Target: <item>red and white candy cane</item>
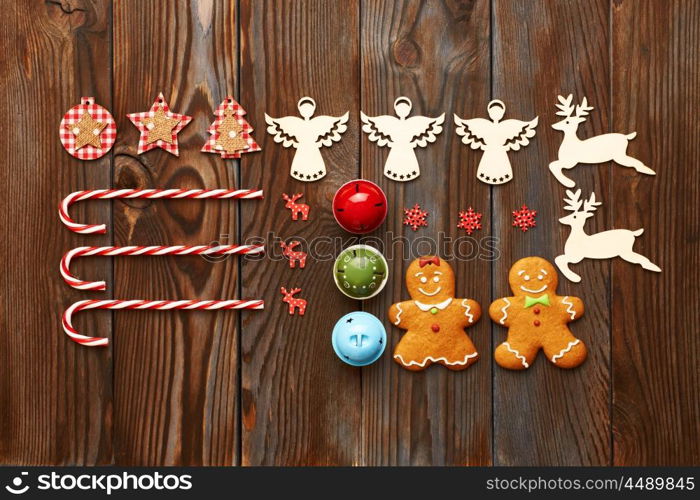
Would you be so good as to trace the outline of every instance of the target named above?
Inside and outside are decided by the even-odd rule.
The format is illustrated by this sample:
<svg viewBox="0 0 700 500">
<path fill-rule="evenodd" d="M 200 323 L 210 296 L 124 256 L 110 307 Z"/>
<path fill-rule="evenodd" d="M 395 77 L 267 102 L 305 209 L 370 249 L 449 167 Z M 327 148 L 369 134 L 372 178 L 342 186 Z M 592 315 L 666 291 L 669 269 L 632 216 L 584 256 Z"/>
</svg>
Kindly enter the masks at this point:
<svg viewBox="0 0 700 500">
<path fill-rule="evenodd" d="M 62 222 L 71 230 L 80 234 L 106 234 L 106 224 L 84 224 L 76 223 L 70 216 L 68 212 L 70 206 L 79 201 L 101 199 L 263 199 L 263 191 L 243 189 L 236 190 L 218 189 L 100 189 L 96 190 L 78 191 L 67 196 L 59 205 L 59 216 Z"/>
<path fill-rule="evenodd" d="M 106 346 L 110 343 L 108 338 L 86 336 L 78 333 L 71 323 L 73 314 L 87 309 L 134 310 L 158 310 L 162 311 L 175 310 L 262 310 L 264 306 L 264 300 L 158 300 L 154 301 L 140 300 L 83 300 L 73 304 L 63 314 L 62 322 L 65 333 L 76 343 L 87 346 Z"/>
<path fill-rule="evenodd" d="M 67 252 L 63 257 L 60 264 L 60 272 L 66 283 L 79 290 L 92 290 L 101 291 L 106 290 L 106 283 L 102 281 L 82 281 L 71 274 L 70 267 L 72 259 L 76 257 L 99 256 L 164 256 L 168 255 L 185 256 L 189 255 L 212 256 L 258 254 L 264 252 L 264 245 L 222 245 L 210 246 L 206 245 L 192 246 L 176 245 L 178 246 L 132 246 L 78 247 Z"/>
</svg>

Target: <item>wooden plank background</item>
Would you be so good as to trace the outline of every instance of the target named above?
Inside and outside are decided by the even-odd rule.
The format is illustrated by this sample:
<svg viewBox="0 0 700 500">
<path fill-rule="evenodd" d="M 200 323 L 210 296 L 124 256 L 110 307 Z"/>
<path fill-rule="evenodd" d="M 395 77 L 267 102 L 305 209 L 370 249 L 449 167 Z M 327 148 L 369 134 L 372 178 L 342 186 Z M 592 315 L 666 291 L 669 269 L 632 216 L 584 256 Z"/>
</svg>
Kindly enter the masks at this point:
<svg viewBox="0 0 700 500">
<path fill-rule="evenodd" d="M 6 189 L 1 214 L 3 268 L 0 287 L 0 464 L 244 465 L 700 465 L 700 286 L 700 149 L 700 1 L 628 0 L 513 1 L 271 0 L 140 2 L 136 0 L 38 0 L 30 3 L 4 2 L 0 33 L 0 87 L 2 182 Z M 589 360 L 575 371 L 556 370 L 541 357 L 525 374 L 496 367 L 491 355 L 506 333 L 485 318 L 468 331 L 482 356 L 477 365 L 456 374 L 437 366 L 419 374 L 401 370 L 388 353 L 368 368 L 350 368 L 336 359 L 329 344 L 331 327 L 343 313 L 362 308 L 386 320 L 387 306 L 406 297 L 403 278 L 409 248 L 460 237 L 456 213 L 470 205 L 485 214 L 480 238 L 496 238 L 499 258 L 453 260 L 459 293 L 483 304 L 509 293 L 506 274 L 513 261 L 526 255 L 557 256 L 568 234 L 558 222 L 564 190 L 545 168 L 555 157 L 562 135 L 552 129 L 557 94 L 585 95 L 596 109 L 580 128 L 582 138 L 610 131 L 639 132 L 629 151 L 656 169 L 657 177 L 645 177 L 613 164 L 572 170 L 583 191 L 595 191 L 603 203 L 587 226 L 591 232 L 612 228 L 647 229 L 635 246 L 664 269 L 658 275 L 621 261 L 586 261 L 576 266 L 584 283 L 561 282 L 559 291 L 584 298 L 587 313 L 572 328 L 589 346 Z M 348 244 L 352 240 L 333 220 L 329 202 L 338 186 L 358 176 L 378 182 L 389 196 L 389 217 L 373 236 L 390 259 L 391 279 L 381 296 L 361 304 L 342 297 L 331 282 L 331 261 L 312 260 L 302 272 L 277 259 L 276 238 L 331 237 Z M 214 263 L 196 258 L 81 259 L 78 274 L 107 280 L 109 291 L 90 295 L 69 289 L 58 276 L 58 262 L 65 251 L 78 245 L 187 244 L 242 241 L 255 235 L 267 239 L 270 255 L 261 261 L 227 259 Z M 541 117 L 536 137 L 528 147 L 511 155 L 516 180 L 493 188 L 474 180 L 479 155 L 459 143 L 451 116 L 483 116 L 491 98 L 504 99 L 509 117 Z M 415 114 L 446 114 L 445 130 L 434 144 L 417 152 L 424 172 L 408 184 L 393 183 L 381 175 L 387 153 L 360 132 L 359 112 L 386 114 L 399 94 L 412 98 Z M 265 131 L 264 116 L 294 114 L 298 98 L 312 95 L 323 114 L 351 113 L 342 142 L 322 151 L 330 174 L 320 182 L 303 185 L 287 176 L 293 152 L 276 145 Z M 63 227 L 56 216 L 56 204 L 71 191 L 109 187 L 262 187 L 267 197 L 260 202 L 90 202 L 73 208 L 76 219 L 108 222 L 107 236 L 77 236 Z M 108 349 L 87 349 L 71 343 L 60 330 L 60 314 L 70 303 L 85 298 L 226 298 L 238 296 L 265 298 L 265 312 L 215 313 L 96 312 L 77 316 L 78 328 L 113 339 Z M 113 152 L 97 162 L 79 162 L 62 151 L 57 131 L 61 116 L 83 96 L 91 96 L 114 113 L 119 133 Z M 200 153 L 215 106 L 229 93 L 240 98 L 263 151 L 233 162 Z M 180 135 L 181 158 L 159 151 L 136 155 L 137 132 L 124 115 L 147 109 L 161 90 L 173 109 L 195 117 Z M 301 286 L 310 306 L 305 317 L 289 317 L 278 287 Z M 309 222 L 290 223 L 281 193 L 301 192 L 312 208 Z M 510 226 L 510 212 L 524 202 L 538 211 L 538 227 L 524 234 Z M 416 203 L 429 210 L 429 227 L 414 233 L 401 225 L 402 208 Z M 338 242 L 318 244 L 316 252 L 338 253 Z M 390 351 L 402 334 L 387 323 Z"/>
</svg>

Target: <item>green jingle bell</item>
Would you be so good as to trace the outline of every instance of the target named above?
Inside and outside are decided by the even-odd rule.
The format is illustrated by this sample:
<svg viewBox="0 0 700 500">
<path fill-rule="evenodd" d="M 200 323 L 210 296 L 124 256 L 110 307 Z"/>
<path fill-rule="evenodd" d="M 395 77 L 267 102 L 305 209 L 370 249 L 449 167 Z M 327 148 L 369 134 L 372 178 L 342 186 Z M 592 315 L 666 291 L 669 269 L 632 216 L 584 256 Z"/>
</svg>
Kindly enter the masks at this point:
<svg viewBox="0 0 700 500">
<path fill-rule="evenodd" d="M 334 280 L 340 291 L 348 297 L 359 300 L 363 300 L 376 296 L 384 287 L 388 279 L 388 266 L 385 258 L 378 250 L 370 246 L 361 244 L 349 247 L 341 252 L 335 262 L 333 270 Z"/>
</svg>

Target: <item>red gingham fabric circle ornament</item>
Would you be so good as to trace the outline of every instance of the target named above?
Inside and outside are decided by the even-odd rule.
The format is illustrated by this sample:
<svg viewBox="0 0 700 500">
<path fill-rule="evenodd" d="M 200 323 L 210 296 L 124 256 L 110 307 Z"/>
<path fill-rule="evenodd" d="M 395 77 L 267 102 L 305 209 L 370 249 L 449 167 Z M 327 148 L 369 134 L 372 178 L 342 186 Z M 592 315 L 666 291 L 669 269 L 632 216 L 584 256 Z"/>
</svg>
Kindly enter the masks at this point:
<svg viewBox="0 0 700 500">
<path fill-rule="evenodd" d="M 193 118 L 184 114 L 172 113 L 162 93 L 160 93 L 149 110 L 145 112 L 128 114 L 127 116 L 141 133 L 138 146 L 138 155 L 158 147 L 178 157 L 179 152 L 177 135 Z"/>
<path fill-rule="evenodd" d="M 59 134 L 62 145 L 71 156 L 83 160 L 94 160 L 100 158 L 110 151 L 116 140 L 116 124 L 111 114 L 105 108 L 95 103 L 94 97 L 82 97 L 80 104 L 69 109 L 64 115 L 59 128 Z"/>
<path fill-rule="evenodd" d="M 240 158 L 243 153 L 259 152 L 261 148 L 251 135 L 253 128 L 245 119 L 246 111 L 232 96 L 228 96 L 217 108 L 213 114 L 217 117 L 207 130 L 212 135 L 202 148 L 201 152 L 220 154 L 223 159 L 235 159 Z M 240 137 L 246 142 L 247 148 L 231 153 L 227 152 L 221 143 L 220 129 L 224 121 L 231 112 L 232 112 L 241 128 Z"/>
</svg>

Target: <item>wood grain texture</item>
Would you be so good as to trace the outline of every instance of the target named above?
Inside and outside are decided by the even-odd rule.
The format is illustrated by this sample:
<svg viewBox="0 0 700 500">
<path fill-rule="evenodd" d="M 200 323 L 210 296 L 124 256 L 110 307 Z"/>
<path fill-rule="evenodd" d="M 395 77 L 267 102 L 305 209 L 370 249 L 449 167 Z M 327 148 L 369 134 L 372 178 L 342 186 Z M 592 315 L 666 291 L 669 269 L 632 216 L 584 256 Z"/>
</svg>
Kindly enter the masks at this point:
<svg viewBox="0 0 700 500">
<path fill-rule="evenodd" d="M 563 251 L 568 229 L 556 221 L 563 215 L 564 189 L 549 172 L 548 164 L 556 158 L 562 135 L 549 126 L 559 119 L 555 116 L 557 95 L 573 93 L 578 100 L 585 95 L 596 109 L 579 129 L 579 136 L 586 137 L 609 131 L 610 87 L 608 1 L 583 1 L 565 2 L 521 2 L 495 1 L 493 13 L 493 97 L 505 100 L 507 116 L 524 119 L 540 115 L 537 134 L 529 147 L 511 155 L 514 171 L 514 181 L 493 189 L 493 232 L 500 240 L 501 257 L 494 265 L 494 298 L 512 295 L 507 280 L 509 267 L 518 259 L 534 255 L 552 260 Z M 494 376 L 494 463 L 500 465 L 605 465 L 610 463 L 610 362 L 609 261 L 585 261 L 575 267 L 583 278 L 582 284 L 573 285 L 560 274 L 558 294 L 578 296 L 584 300 L 586 311 L 583 318 L 570 325 L 574 334 L 586 343 L 589 353 L 587 361 L 577 369 L 569 371 L 556 368 L 540 354 L 531 368 L 524 372 L 512 372 L 496 366 Z M 579 166 L 570 173 L 584 193 L 594 190 L 606 200 L 609 189 L 608 166 Z M 511 226 L 511 212 L 523 204 L 537 211 L 537 227 L 525 233 Z M 610 219 L 610 205 L 605 203 L 588 223 L 590 232 L 605 229 Z M 505 340 L 506 329 L 494 325 L 493 349 Z"/>
<path fill-rule="evenodd" d="M 235 165 L 214 155 L 200 154 L 215 107 L 235 89 L 237 61 L 235 2 L 191 1 L 187 2 L 116 2 L 114 17 L 115 112 L 121 132 L 116 147 L 114 185 L 125 188 L 230 188 L 236 184 Z M 116 313 L 114 346 L 115 422 L 115 455 L 118 464 L 232 465 L 237 463 L 238 363 L 237 312 L 139 312 Z M 135 202 L 115 203 L 115 238 L 118 245 L 159 244 L 205 244 L 215 241 L 233 243 L 237 235 L 235 204 L 225 202 L 171 201 L 152 203 Z M 120 298 L 161 299 L 224 299 L 237 297 L 237 262 L 233 258 L 213 263 L 197 257 L 151 258 L 118 258 L 115 264 L 116 296 Z M 147 110 L 161 90 L 173 111 L 193 116 L 192 122 L 179 134 L 180 158 L 159 149 L 137 156 L 138 133 L 125 114 Z"/>
<path fill-rule="evenodd" d="M 84 96 L 94 96 L 99 104 L 111 108 L 110 29 L 110 4 L 85 2 L 80 10 L 72 10 L 59 2 L 5 3 L 0 30 L 0 63 L 3 69 L 0 79 L 0 110 L 7 119 L 0 124 L 2 158 L 6 160 L 0 172 L 4 191 L 1 222 L 3 266 L 0 281 L 0 293 L 3 305 L 0 311 L 0 409 L 0 462 L 18 464 L 71 464 L 110 463 L 112 459 L 111 354 L 108 350 L 86 350 L 65 338 L 59 321 L 64 308 L 86 296 L 64 284 L 58 272 L 60 257 L 71 248 L 83 244 L 81 237 L 72 234 L 61 225 L 55 209 L 62 198 L 74 190 L 109 186 L 111 157 L 86 163 L 72 158 L 62 149 L 58 132 L 61 116 Z M 79 316 L 76 326 L 107 337 L 112 329 L 109 314 Z M 110 222 L 110 211 L 105 205 L 75 207 L 75 217 Z M 80 263 L 79 272 L 109 279 L 111 267 L 108 261 Z M 108 244 L 109 237 L 94 237 L 94 244 Z"/>
<path fill-rule="evenodd" d="M 389 305 L 408 298 L 404 283 L 406 266 L 415 258 L 427 254 L 438 254 L 455 268 L 458 296 L 476 299 L 481 304 L 489 304 L 490 290 L 482 276 L 489 276 L 490 263 L 479 256 L 480 237 L 491 233 L 488 219 L 489 187 L 472 181 L 477 159 L 454 133 L 452 113 L 471 116 L 488 101 L 490 83 L 489 64 L 489 5 L 487 1 L 465 2 L 402 2 L 369 0 L 362 2 L 361 36 L 362 100 L 361 109 L 369 115 L 394 114 L 393 103 L 398 96 L 408 96 L 413 102 L 412 114 L 430 116 L 445 114 L 445 125 L 436 142 L 416 151 L 421 168 L 421 177 L 408 183 L 392 182 L 382 174 L 389 149 L 379 147 L 363 134 L 361 153 L 362 177 L 379 183 L 389 198 L 389 211 L 386 223 L 371 236 L 379 241 L 390 264 L 390 280 L 382 294 L 363 304 L 363 308 L 384 320 L 389 340 L 385 355 L 376 363 L 363 369 L 363 456 L 367 465 L 485 465 L 491 462 L 491 380 L 490 330 L 488 318 L 467 330 L 482 357 L 477 363 L 463 372 L 452 372 L 438 365 L 419 373 L 403 370 L 392 358 L 393 350 L 404 332 L 394 327 L 387 320 Z M 455 239 L 466 234 L 457 229 L 458 213 L 469 206 L 486 214 L 483 229 L 471 238 Z M 402 224 L 404 207 L 412 207 L 416 203 L 429 212 L 428 227 L 414 232 Z M 456 260 L 454 253 L 462 251 L 463 260 Z M 440 26 L 440 36 L 435 36 L 435 26 Z"/>
<path fill-rule="evenodd" d="M 263 152 L 242 159 L 242 187 L 265 186 L 265 201 L 242 205 L 242 232 L 245 237 L 260 235 L 268 238 L 268 258 L 262 262 L 244 262 L 242 269 L 243 296 L 266 299 L 266 313 L 244 315 L 242 345 L 242 464 L 314 465 L 360 464 L 360 370 L 340 363 L 331 349 L 330 334 L 335 323 L 342 315 L 357 308 L 357 303 L 339 294 L 332 280 L 332 265 L 341 245 L 331 238 L 348 238 L 334 221 L 330 204 L 337 187 L 358 176 L 359 55 L 358 44 L 359 2 L 297 1 L 293 2 L 241 1 L 241 104 L 246 108 Z M 322 150 L 328 172 L 324 180 L 305 184 L 290 178 L 289 169 L 295 150 L 282 148 L 265 131 L 264 112 L 276 117 L 297 114 L 296 103 L 303 96 L 311 96 L 317 103 L 316 114 L 339 115 L 350 111 L 350 124 L 341 142 Z M 289 239 L 329 238 L 316 241 L 311 249 L 304 243 L 304 251 L 311 252 L 305 270 L 290 269 L 287 261 L 279 258 L 279 245 L 273 237 Z M 309 221 L 292 222 L 281 198 L 282 193 L 304 192 L 303 201 L 311 207 Z M 281 302 L 280 286 L 303 288 L 299 296 L 309 303 L 304 317 L 287 315 L 287 305 Z"/>
<path fill-rule="evenodd" d="M 618 167 L 613 174 L 614 227 L 631 229 L 646 228 L 635 244 L 635 250 L 659 264 L 663 273 L 657 274 L 619 260 L 613 264 L 613 428 L 615 465 L 698 465 L 700 461 L 700 340 L 698 336 L 700 261 L 698 242 L 700 196 L 699 191 L 700 128 L 697 118 L 700 99 L 700 2 L 614 1 L 612 5 L 612 50 L 614 70 L 613 77 L 613 129 L 623 131 L 638 131 L 637 139 L 630 144 L 630 151 L 657 171 L 656 177 L 643 176 Z"/>
<path fill-rule="evenodd" d="M 700 1 L 694 0 L 442 0 L 177 0 L 161 2 L 95 0 L 4 1 L 0 29 L 0 137 L 0 181 L 5 188 L 0 214 L 3 263 L 0 284 L 0 464 L 229 465 L 700 465 L 700 342 L 698 338 L 700 261 L 699 213 Z M 595 109 L 578 131 L 583 138 L 610 131 L 639 133 L 628 150 L 658 171 L 655 177 L 643 176 L 617 165 L 581 166 L 569 171 L 585 195 L 594 190 L 603 204 L 587 224 L 588 233 L 614 228 L 646 229 L 634 247 L 662 267 L 661 275 L 622 261 L 585 261 L 572 267 L 584 278 L 580 285 L 560 277 L 559 293 L 582 297 L 587 311 L 571 328 L 589 347 L 589 360 L 575 371 L 558 370 L 541 355 L 526 373 L 512 373 L 494 364 L 493 351 L 507 333 L 484 317 L 468 331 L 482 358 L 465 372 L 451 372 L 439 366 L 409 374 L 390 359 L 402 332 L 387 323 L 388 350 L 377 363 L 362 369 L 343 365 L 331 350 L 330 333 L 340 315 L 362 308 L 386 321 L 388 305 L 407 297 L 403 273 L 415 254 L 437 252 L 455 266 L 458 295 L 475 298 L 485 310 L 493 299 L 510 294 L 506 273 L 516 259 L 535 254 L 551 260 L 562 251 L 569 229 L 559 224 L 565 190 L 547 171 L 563 136 L 552 128 L 557 94 L 587 97 Z M 380 296 L 362 304 L 342 297 L 331 280 L 331 263 L 340 250 L 357 240 L 340 229 L 331 214 L 331 198 L 341 184 L 360 176 L 379 183 L 389 196 L 389 216 L 380 230 L 368 236 L 390 259 L 391 280 Z M 446 114 L 444 130 L 435 143 L 416 152 L 424 172 L 407 185 L 389 181 L 381 174 L 388 151 L 369 141 L 360 130 L 359 112 L 390 114 L 395 97 L 410 96 L 416 114 Z M 493 188 L 475 180 L 480 153 L 468 149 L 455 134 L 452 116 L 482 117 L 491 98 L 503 99 L 510 118 L 540 117 L 537 134 L 528 147 L 510 154 L 515 181 Z M 294 151 L 275 143 L 265 130 L 264 112 L 277 116 L 295 114 L 297 100 L 306 94 L 316 99 L 319 114 L 351 114 L 342 142 L 322 151 L 329 173 L 324 180 L 306 185 L 288 177 Z M 260 235 L 269 249 L 264 260 L 135 257 L 79 259 L 75 271 L 81 277 L 107 280 L 109 291 L 90 294 L 70 289 L 60 278 L 57 264 L 66 250 L 83 245 L 235 243 Z M 83 202 L 70 209 L 76 220 L 108 223 L 107 236 L 78 236 L 62 227 L 55 210 L 60 200 L 74 190 L 110 187 L 263 188 L 265 201 Z M 79 331 L 112 338 L 110 349 L 83 348 L 67 339 L 59 326 L 62 311 L 76 300 L 106 298 L 265 298 L 264 312 L 86 312 L 75 317 Z M 93 96 L 117 119 L 118 139 L 113 152 L 99 161 L 78 162 L 62 149 L 57 132 L 61 116 L 83 96 Z M 215 107 L 230 93 L 240 98 L 263 150 L 235 162 L 200 153 Z M 138 133 L 125 114 L 146 110 L 161 90 L 174 110 L 195 117 L 180 135 L 180 159 L 158 150 L 137 156 Z M 276 236 L 314 241 L 305 270 L 291 270 L 281 257 Z M 482 231 L 458 241 L 457 212 L 471 205 L 484 214 Z M 309 305 L 305 317 L 289 317 L 278 287 L 301 286 Z M 290 222 L 281 193 L 303 192 L 312 212 L 309 222 Z M 525 203 L 538 211 L 537 227 L 524 234 L 511 226 L 511 211 Z M 429 211 L 429 226 L 414 232 L 401 225 L 402 209 L 416 203 Z M 485 237 L 497 237 L 498 259 L 490 263 L 484 252 Z"/>
</svg>

